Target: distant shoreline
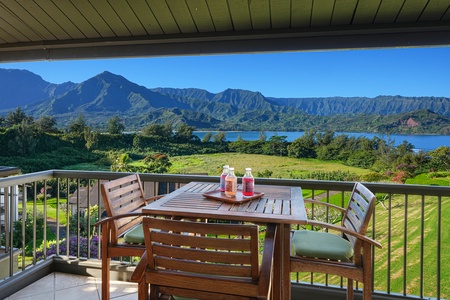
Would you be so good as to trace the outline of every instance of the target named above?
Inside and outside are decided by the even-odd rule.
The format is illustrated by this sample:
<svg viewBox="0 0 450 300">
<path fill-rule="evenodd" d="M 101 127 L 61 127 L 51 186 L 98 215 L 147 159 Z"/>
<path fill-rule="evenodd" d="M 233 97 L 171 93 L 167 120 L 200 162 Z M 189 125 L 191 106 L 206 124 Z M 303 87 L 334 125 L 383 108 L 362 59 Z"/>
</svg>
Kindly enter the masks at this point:
<svg viewBox="0 0 450 300">
<path fill-rule="evenodd" d="M 450 147 L 450 136 L 446 135 L 420 134 L 421 135 L 391 134 L 390 135 L 384 134 L 366 133 L 346 132 L 335 132 L 335 136 L 346 134 L 351 137 L 358 137 L 363 136 L 371 139 L 376 136 L 385 140 L 392 139 L 396 146 L 400 144 L 404 141 L 411 143 L 416 151 L 429 151 L 434 150 L 440 146 L 445 146 Z M 192 133 L 202 139 L 206 133 L 210 132 L 214 134 L 220 132 L 224 132 L 226 141 L 233 142 L 240 136 L 244 140 L 250 141 L 259 139 L 260 131 L 222 131 L 212 130 L 210 131 L 195 131 Z M 291 142 L 300 137 L 304 134 L 304 132 L 272 131 L 263 131 L 267 138 L 268 139 L 273 136 L 286 136 L 286 141 Z"/>
</svg>

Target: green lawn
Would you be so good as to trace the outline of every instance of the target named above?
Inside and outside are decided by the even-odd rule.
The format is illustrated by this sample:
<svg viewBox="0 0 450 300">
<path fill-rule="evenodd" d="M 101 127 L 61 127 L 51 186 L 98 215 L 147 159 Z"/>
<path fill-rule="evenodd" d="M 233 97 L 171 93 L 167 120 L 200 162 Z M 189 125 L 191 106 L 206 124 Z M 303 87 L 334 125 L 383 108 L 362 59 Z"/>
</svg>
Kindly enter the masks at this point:
<svg viewBox="0 0 450 300">
<path fill-rule="evenodd" d="M 406 183 L 409 184 L 431 185 L 446 186 L 450 186 L 450 177 L 446 174 L 444 174 L 448 176 L 439 177 L 435 176 L 434 177 L 429 175 L 429 173 L 423 173 L 425 174 L 420 174 L 411 179 L 407 179 Z"/>
<path fill-rule="evenodd" d="M 57 218 L 57 211 L 56 213 L 58 207 L 56 198 L 48 198 L 46 201 L 46 206 L 45 208 L 44 201 L 36 200 L 36 213 L 42 215 L 44 214 L 44 210 L 46 209 L 46 214 L 48 218 L 56 220 Z M 67 199 L 60 198 L 59 203 L 59 221 L 61 225 L 67 224 L 67 211 L 66 207 Z M 33 200 L 28 200 L 26 206 L 27 214 L 33 214 L 33 208 L 34 204 Z M 22 203 L 19 203 L 19 210 L 22 211 Z"/>
<path fill-rule="evenodd" d="M 271 178 L 292 178 L 301 174 L 305 174 L 318 171 L 328 172 L 337 171 L 346 171 L 360 175 L 371 172 L 365 169 L 354 167 L 346 166 L 338 162 L 328 161 L 323 161 L 315 159 L 301 159 L 275 156 L 250 154 L 230 153 L 222 153 L 220 154 L 194 155 L 171 157 L 170 159 L 172 166 L 168 173 L 180 173 L 184 174 L 195 173 L 204 173 L 212 176 L 216 176 L 220 175 L 223 165 L 227 164 L 234 167 L 237 173 L 243 174 L 247 167 L 251 167 L 254 177 L 258 172 L 262 173 L 267 170 L 273 172 Z"/>
</svg>

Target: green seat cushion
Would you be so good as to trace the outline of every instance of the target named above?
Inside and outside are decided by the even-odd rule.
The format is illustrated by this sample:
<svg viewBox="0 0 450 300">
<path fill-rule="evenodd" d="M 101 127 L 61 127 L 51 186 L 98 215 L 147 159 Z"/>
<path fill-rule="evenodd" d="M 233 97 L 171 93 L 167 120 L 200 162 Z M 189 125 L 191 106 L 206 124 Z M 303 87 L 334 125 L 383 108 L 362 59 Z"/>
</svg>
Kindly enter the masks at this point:
<svg viewBox="0 0 450 300">
<path fill-rule="evenodd" d="M 338 235 L 319 231 L 302 230 L 294 231 L 292 242 L 295 254 L 301 256 L 311 257 L 325 259 L 347 261 L 353 256 L 353 248 L 351 243 Z"/>
<path fill-rule="evenodd" d="M 124 241 L 130 244 L 144 244 L 145 242 L 144 238 L 144 234 L 142 226 L 142 224 L 140 224 L 138 225 L 126 233 L 123 238 L 124 238 Z"/>
</svg>

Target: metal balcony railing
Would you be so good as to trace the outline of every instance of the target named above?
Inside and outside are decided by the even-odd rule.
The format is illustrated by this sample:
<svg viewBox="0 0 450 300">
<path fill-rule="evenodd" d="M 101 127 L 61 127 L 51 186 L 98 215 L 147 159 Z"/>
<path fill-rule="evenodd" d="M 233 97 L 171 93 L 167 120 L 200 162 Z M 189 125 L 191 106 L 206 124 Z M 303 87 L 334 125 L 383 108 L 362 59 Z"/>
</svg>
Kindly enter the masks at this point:
<svg viewBox="0 0 450 300">
<path fill-rule="evenodd" d="M 99 182 L 128 175 L 124 173 L 51 170 L 0 179 L 0 187 L 3 191 L 2 224 L 0 228 L 1 243 L 0 254 L 0 294 L 5 295 L 10 294 L 20 286 L 18 278 L 24 283 L 23 278 L 30 277 L 34 269 L 44 265 L 50 265 L 57 258 L 98 263 L 100 251 L 98 241 L 100 230 L 92 226 L 94 222 L 102 217 L 103 207 Z M 383 245 L 383 249 L 374 249 L 374 298 L 387 299 L 447 299 L 450 291 L 450 247 L 448 230 L 450 221 L 450 187 L 369 183 L 364 184 L 377 195 L 378 202 L 371 223 L 369 234 Z M 333 203 L 345 207 L 348 196 L 353 187 L 354 182 L 312 181 L 256 178 L 256 184 L 301 186 L 304 197 Z M 218 182 L 219 177 L 195 175 L 140 174 L 147 196 L 167 193 L 191 181 Z M 344 285 L 341 278 L 317 274 L 292 274 L 293 288 L 322 289 L 329 287 L 330 291 L 340 291 Z M 308 212 L 328 222 L 339 222 L 340 216 L 329 210 L 321 211 L 308 207 Z M 83 266 L 72 264 L 64 268 L 69 273 Z M 133 261 L 123 258 L 121 263 L 133 265 Z"/>
</svg>

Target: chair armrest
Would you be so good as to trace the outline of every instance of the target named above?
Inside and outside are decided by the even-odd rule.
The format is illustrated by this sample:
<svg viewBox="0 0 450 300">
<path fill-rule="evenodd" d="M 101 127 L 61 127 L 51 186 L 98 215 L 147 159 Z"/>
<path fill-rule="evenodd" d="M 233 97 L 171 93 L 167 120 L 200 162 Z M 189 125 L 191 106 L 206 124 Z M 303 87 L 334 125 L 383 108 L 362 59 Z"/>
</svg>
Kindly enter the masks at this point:
<svg viewBox="0 0 450 300">
<path fill-rule="evenodd" d="M 149 216 L 140 212 L 133 212 L 135 213 L 130 213 L 122 214 L 110 217 L 108 217 L 96 222 L 94 225 L 94 226 L 98 226 L 108 222 L 111 222 L 118 219 L 132 217 L 147 216 Z"/>
<path fill-rule="evenodd" d="M 145 199 L 146 202 L 150 202 L 150 203 L 159 199 L 165 196 L 166 195 L 157 195 L 159 196 L 155 196 Z"/>
<path fill-rule="evenodd" d="M 132 274 L 130 280 L 132 282 L 141 282 L 141 281 L 143 278 L 144 277 L 147 266 L 148 260 L 147 256 L 147 252 L 145 251 L 140 259 L 139 263 L 138 264 Z"/>
<path fill-rule="evenodd" d="M 363 241 L 371 244 L 379 248 L 382 248 L 382 245 L 376 241 L 366 236 L 344 227 L 334 225 L 329 223 L 311 220 L 307 220 L 307 225 L 317 226 L 334 230 L 348 234 L 354 237 Z"/>
<path fill-rule="evenodd" d="M 275 242 L 277 224 L 268 223 L 267 226 L 265 238 L 264 243 L 262 260 L 261 264 L 259 281 L 258 294 L 262 297 L 257 299 L 270 299 L 270 295 L 272 283 L 273 269 L 274 260 Z"/>
<path fill-rule="evenodd" d="M 308 204 L 321 205 L 326 206 L 335 209 L 339 211 L 344 212 L 346 211 L 346 209 L 332 204 L 330 203 L 319 201 L 307 199 L 304 200 L 305 204 Z"/>
</svg>

